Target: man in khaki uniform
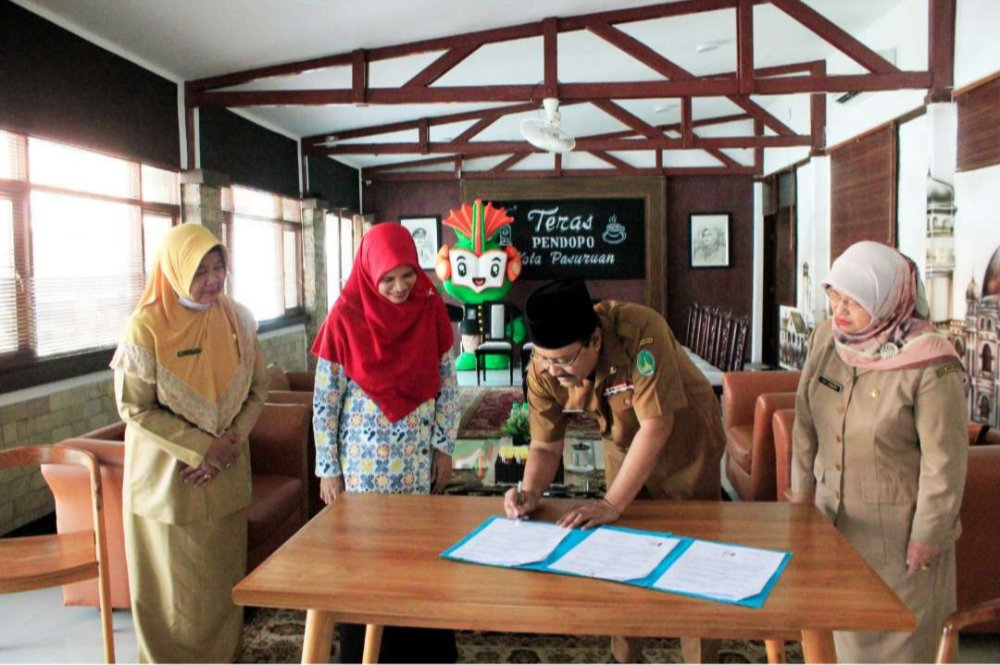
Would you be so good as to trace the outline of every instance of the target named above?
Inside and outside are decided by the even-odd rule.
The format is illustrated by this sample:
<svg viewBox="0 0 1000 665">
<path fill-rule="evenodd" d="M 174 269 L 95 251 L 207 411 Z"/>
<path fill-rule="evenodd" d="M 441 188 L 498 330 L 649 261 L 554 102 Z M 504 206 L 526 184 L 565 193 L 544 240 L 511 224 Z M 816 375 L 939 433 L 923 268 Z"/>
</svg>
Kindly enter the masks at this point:
<svg viewBox="0 0 1000 665">
<path fill-rule="evenodd" d="M 584 281 L 562 280 L 540 287 L 526 301 L 525 316 L 535 347 L 532 365 L 527 375 L 532 441 L 522 491 L 511 490 L 504 501 L 508 516 L 523 516 L 533 511 L 555 475 L 562 455 L 568 412 L 580 411 L 600 424 L 608 489 L 605 498 L 568 511 L 559 521 L 563 526 L 588 528 L 615 521 L 634 499 L 718 500 L 720 496 L 720 462 L 725 440 L 718 402 L 710 385 L 675 339 L 664 319 L 649 307 L 607 300 L 593 307 Z M 612 649 L 619 662 L 636 662 L 641 654 L 640 641 L 615 637 Z M 690 658 L 700 658 L 698 642 L 685 640 L 685 654 Z"/>
<path fill-rule="evenodd" d="M 960 533 L 959 514 L 965 481 L 968 443 L 962 367 L 955 358 L 922 368 L 879 371 L 849 366 L 838 354 L 829 321 L 816 328 L 798 390 L 793 438 L 792 500 L 814 502 L 918 618 L 916 633 L 834 633 L 840 662 L 932 662 L 943 621 L 956 607 L 955 555 L 954 544 Z"/>
</svg>

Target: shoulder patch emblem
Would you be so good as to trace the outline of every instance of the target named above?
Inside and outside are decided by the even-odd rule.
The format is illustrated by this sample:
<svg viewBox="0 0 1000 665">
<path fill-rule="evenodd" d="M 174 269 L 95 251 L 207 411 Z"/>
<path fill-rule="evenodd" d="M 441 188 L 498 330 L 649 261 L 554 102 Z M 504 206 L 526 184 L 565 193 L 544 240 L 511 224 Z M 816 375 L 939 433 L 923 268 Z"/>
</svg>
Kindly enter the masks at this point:
<svg viewBox="0 0 1000 665">
<path fill-rule="evenodd" d="M 954 371 L 958 371 L 962 369 L 962 365 L 955 363 L 951 364 L 945 365 L 936 370 L 936 374 L 939 378 L 943 377 L 949 373 Z"/>
<path fill-rule="evenodd" d="M 637 356 L 636 360 L 637 368 L 640 374 L 645 377 L 651 376 L 655 372 L 656 364 L 652 353 L 648 350 L 641 350 Z"/>
<path fill-rule="evenodd" d="M 638 347 L 640 348 L 647 345 L 652 344 L 654 340 L 652 337 L 648 337 L 640 340 Z"/>
</svg>

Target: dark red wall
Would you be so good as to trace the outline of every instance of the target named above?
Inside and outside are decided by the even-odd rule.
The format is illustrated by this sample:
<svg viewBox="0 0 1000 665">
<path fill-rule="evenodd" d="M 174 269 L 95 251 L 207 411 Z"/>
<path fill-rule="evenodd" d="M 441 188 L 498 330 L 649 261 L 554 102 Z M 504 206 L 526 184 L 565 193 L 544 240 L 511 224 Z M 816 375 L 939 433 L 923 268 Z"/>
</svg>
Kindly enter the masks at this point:
<svg viewBox="0 0 1000 665">
<path fill-rule="evenodd" d="M 690 303 L 696 301 L 702 304 L 730 310 L 739 315 L 749 315 L 751 311 L 753 274 L 753 182 L 750 176 L 688 176 L 667 178 L 667 265 L 668 321 L 677 334 L 682 336 Z M 375 182 L 364 189 L 364 212 L 375 216 L 376 221 L 398 221 L 401 215 L 435 214 L 443 218 L 461 205 L 460 186 L 457 180 L 415 182 Z M 729 212 L 732 216 L 730 244 L 731 267 L 727 269 L 690 269 L 690 250 L 689 215 L 693 212 Z M 641 282 L 605 282 L 593 285 L 592 290 L 595 297 L 642 301 L 643 291 Z M 512 301 L 520 307 L 525 298 L 539 283 L 516 283 L 512 291 Z M 453 231 L 445 226 L 442 230 L 442 243 L 453 244 L 456 238 Z M 663 228 L 662 220 L 654 220 L 653 228 Z M 662 266 L 663 262 L 654 260 L 654 265 Z"/>
<path fill-rule="evenodd" d="M 753 267 L 753 182 L 750 176 L 686 176 L 668 178 L 667 187 L 669 272 L 668 277 L 668 321 L 676 333 L 681 333 L 686 325 L 688 308 L 692 302 L 732 311 L 736 316 L 750 315 L 752 311 Z M 732 267 L 715 269 L 690 269 L 690 227 L 689 218 L 691 213 L 731 213 L 730 259 Z"/>
</svg>

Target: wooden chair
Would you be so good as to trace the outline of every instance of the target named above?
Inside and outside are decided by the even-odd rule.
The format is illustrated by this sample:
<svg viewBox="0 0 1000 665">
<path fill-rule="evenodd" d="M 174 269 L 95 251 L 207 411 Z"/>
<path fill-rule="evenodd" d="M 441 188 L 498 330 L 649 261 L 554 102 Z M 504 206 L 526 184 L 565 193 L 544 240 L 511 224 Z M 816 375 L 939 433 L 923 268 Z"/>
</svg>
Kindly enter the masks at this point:
<svg viewBox="0 0 1000 665">
<path fill-rule="evenodd" d="M 726 371 L 741 371 L 743 367 L 743 361 L 745 352 L 748 333 L 749 323 L 748 317 L 744 316 L 738 319 L 735 324 L 735 329 L 733 333 L 733 344 L 727 367 L 723 368 Z"/>
<path fill-rule="evenodd" d="M 36 445 L 15 448 L 0 452 L 0 469 L 17 468 L 49 464 L 71 464 L 86 467 L 90 475 L 93 522 L 93 530 L 60 534 L 0 540 L 0 593 L 15 593 L 76 582 L 97 577 L 99 586 L 103 638 L 106 662 L 115 663 L 115 657 L 107 563 L 108 551 L 102 510 L 103 498 L 99 466 L 95 457 L 87 452 L 71 448 Z"/>
<path fill-rule="evenodd" d="M 972 625 L 1000 620 L 1000 599 L 993 599 L 953 613 L 946 619 L 939 644 L 936 663 L 954 663 L 955 652 L 957 644 L 959 631 Z"/>
<path fill-rule="evenodd" d="M 496 303 L 489 305 L 494 310 L 492 316 L 499 318 L 496 330 L 483 330 L 482 340 L 475 352 L 476 362 L 476 373 L 477 387 L 481 379 L 485 381 L 487 374 L 486 357 L 492 355 L 506 356 L 508 360 L 509 378 L 510 385 L 514 384 L 513 377 L 514 365 L 516 357 L 513 341 L 506 335 L 506 328 L 511 317 L 511 313 L 506 305 Z"/>
<path fill-rule="evenodd" d="M 696 303 L 692 303 L 689 307 L 687 322 L 685 333 L 684 344 L 689 348 L 693 350 L 694 346 L 694 342 L 698 325 L 698 320 L 700 316 L 700 306 Z"/>
</svg>

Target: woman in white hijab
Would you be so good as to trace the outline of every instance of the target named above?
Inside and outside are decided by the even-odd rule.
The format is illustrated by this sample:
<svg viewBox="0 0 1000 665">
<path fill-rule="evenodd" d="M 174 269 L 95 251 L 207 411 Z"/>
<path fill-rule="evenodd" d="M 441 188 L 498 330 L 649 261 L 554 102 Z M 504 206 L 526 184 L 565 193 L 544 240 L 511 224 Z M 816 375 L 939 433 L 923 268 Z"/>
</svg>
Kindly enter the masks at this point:
<svg viewBox="0 0 1000 665">
<path fill-rule="evenodd" d="M 790 500 L 814 503 L 836 526 L 917 617 L 915 633 L 834 633 L 840 662 L 932 662 L 944 619 L 956 608 L 954 544 L 960 534 L 959 513 L 965 481 L 967 453 L 967 418 L 961 362 L 950 342 L 926 320 L 927 307 L 915 265 L 893 249 L 871 241 L 854 244 L 836 260 L 824 284 L 831 303 L 832 319 L 817 326 L 797 393 Z"/>
</svg>

